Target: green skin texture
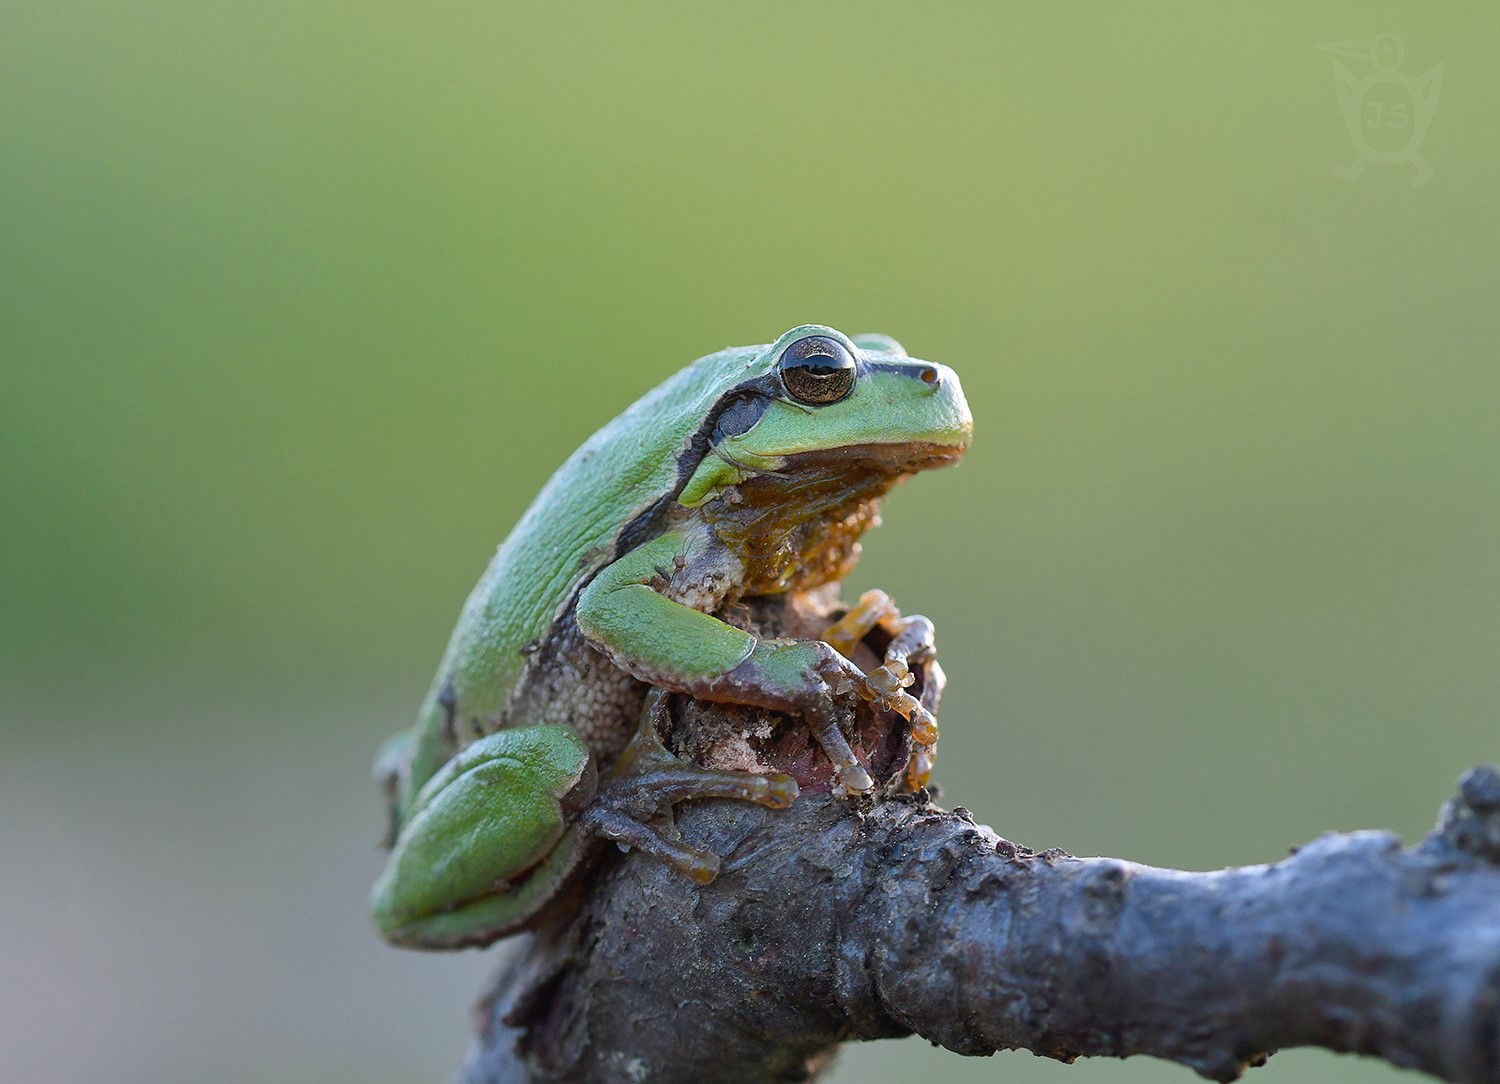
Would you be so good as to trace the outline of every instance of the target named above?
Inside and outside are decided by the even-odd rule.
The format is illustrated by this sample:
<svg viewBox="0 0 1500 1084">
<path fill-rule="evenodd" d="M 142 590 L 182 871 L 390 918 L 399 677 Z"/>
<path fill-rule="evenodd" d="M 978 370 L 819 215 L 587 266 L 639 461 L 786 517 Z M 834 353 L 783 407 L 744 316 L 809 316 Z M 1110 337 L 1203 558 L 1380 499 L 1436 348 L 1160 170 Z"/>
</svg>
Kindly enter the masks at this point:
<svg viewBox="0 0 1500 1084">
<path fill-rule="evenodd" d="M 768 345 L 726 349 L 693 362 L 650 392 L 588 440 L 555 473 L 495 555 L 467 601 L 415 726 L 386 744 L 376 768 L 392 791 L 394 848 L 371 897 L 377 928 L 392 943 L 431 949 L 483 944 L 533 923 L 559 891 L 585 850 L 576 799 L 593 794 L 598 752 L 574 726 L 538 721 L 517 690 L 537 678 L 532 665 L 571 621 L 591 646 L 639 682 L 708 699 L 808 712 L 830 704 L 828 646 L 816 641 L 764 641 L 661 593 L 661 573 L 692 560 L 701 541 L 684 523 L 684 515 L 756 474 L 776 472 L 788 456 L 863 445 L 966 447 L 972 424 L 956 375 L 944 367 L 909 358 L 894 341 L 876 334 L 852 339 L 821 325 L 802 325 Z M 813 407 L 797 400 L 776 380 L 777 364 L 786 346 L 811 333 L 842 342 L 861 365 L 853 391 L 836 403 Z M 755 425 L 705 451 L 703 438 L 725 393 L 756 380 L 779 390 Z M 485 720 L 490 733 L 455 741 L 453 717 Z"/>
</svg>

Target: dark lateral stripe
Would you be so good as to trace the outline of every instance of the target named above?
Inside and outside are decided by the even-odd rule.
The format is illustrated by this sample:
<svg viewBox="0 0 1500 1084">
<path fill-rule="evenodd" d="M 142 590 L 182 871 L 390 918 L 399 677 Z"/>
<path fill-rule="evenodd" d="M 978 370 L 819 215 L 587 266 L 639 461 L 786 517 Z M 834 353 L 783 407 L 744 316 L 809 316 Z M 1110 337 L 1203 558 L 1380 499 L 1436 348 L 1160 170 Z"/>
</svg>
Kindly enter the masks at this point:
<svg viewBox="0 0 1500 1084">
<path fill-rule="evenodd" d="M 671 488 L 632 520 L 617 536 L 612 561 L 652 537 L 659 518 L 692 476 L 707 454 L 719 423 L 725 412 L 740 402 L 760 403 L 759 410 L 763 412 L 780 391 L 780 383 L 773 371 L 741 382 L 722 394 L 715 402 L 678 457 L 676 479 Z"/>
<path fill-rule="evenodd" d="M 726 412 L 743 408 L 754 411 L 753 418 L 734 418 L 735 434 L 749 430 L 775 399 L 781 398 L 783 393 L 781 382 L 774 368 L 768 372 L 741 382 L 721 395 L 690 438 L 678 458 L 677 477 L 671 489 L 630 521 L 617 537 L 612 559 L 616 559 L 650 537 L 659 518 L 697 469 L 713 444 L 717 429 Z M 898 363 L 861 359 L 860 363 L 865 372 L 884 372 L 920 380 L 921 373 L 933 367 L 917 359 L 904 359 Z"/>
</svg>

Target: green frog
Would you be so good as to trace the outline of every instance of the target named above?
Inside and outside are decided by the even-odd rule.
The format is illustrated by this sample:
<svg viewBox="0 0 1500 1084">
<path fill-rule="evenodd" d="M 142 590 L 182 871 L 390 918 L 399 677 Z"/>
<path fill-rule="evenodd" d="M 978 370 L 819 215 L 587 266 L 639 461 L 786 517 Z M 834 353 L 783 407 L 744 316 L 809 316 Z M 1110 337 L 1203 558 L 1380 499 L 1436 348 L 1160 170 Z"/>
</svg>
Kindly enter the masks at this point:
<svg viewBox="0 0 1500 1084">
<path fill-rule="evenodd" d="M 725 619 L 738 600 L 811 592 L 843 580 L 858 558 L 859 542 L 892 485 L 918 471 L 956 462 L 970 443 L 972 417 L 953 371 L 913 357 L 883 334 L 848 337 L 829 327 L 803 324 L 768 345 L 725 349 L 697 360 L 648 393 L 582 445 L 551 478 L 499 549 L 467 600 L 414 728 L 388 741 L 376 766 L 391 806 L 390 858 L 371 895 L 380 934 L 398 945 L 434 949 L 481 945 L 538 923 L 603 839 L 653 855 L 705 884 L 717 874 L 720 857 L 685 844 L 663 821 L 678 801 L 716 796 L 784 808 L 797 797 L 797 783 L 782 773 L 715 770 L 672 755 L 658 737 L 669 694 L 773 710 L 802 719 L 832 767 L 835 790 L 842 798 L 870 793 L 875 782 L 845 735 L 860 697 L 893 708 L 912 721 L 914 782 L 925 781 L 936 723 L 908 692 L 910 667 L 932 657 L 932 623 L 902 616 L 879 591 L 867 595 L 819 639 L 760 638 Z M 878 623 L 890 636 L 883 664 L 866 674 L 850 660 L 855 644 Z"/>
</svg>

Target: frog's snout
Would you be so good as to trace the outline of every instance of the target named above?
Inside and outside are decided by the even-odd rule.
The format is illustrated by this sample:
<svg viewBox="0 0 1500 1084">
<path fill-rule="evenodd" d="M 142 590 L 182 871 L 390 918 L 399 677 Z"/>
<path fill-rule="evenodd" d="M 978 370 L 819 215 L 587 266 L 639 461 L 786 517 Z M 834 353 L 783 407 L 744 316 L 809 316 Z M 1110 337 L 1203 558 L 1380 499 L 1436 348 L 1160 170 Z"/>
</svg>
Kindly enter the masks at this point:
<svg viewBox="0 0 1500 1084">
<path fill-rule="evenodd" d="M 935 363 L 924 363 L 918 374 L 925 396 L 930 397 L 933 427 L 941 435 L 937 438 L 943 443 L 964 447 L 968 445 L 972 431 L 972 417 L 957 374 L 946 366 Z"/>
</svg>

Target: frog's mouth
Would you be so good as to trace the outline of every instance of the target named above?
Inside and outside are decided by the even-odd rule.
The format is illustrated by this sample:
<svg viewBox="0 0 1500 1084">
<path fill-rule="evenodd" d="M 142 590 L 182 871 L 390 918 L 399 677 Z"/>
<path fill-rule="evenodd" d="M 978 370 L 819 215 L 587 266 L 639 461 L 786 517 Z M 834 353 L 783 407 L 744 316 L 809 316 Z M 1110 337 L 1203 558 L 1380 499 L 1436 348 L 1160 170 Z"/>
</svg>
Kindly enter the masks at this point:
<svg viewBox="0 0 1500 1084">
<path fill-rule="evenodd" d="M 966 452 L 968 444 L 948 444 L 932 441 L 906 441 L 892 443 L 868 442 L 800 452 L 782 456 L 776 473 L 795 475 L 811 474 L 853 476 L 864 475 L 889 476 L 907 475 L 956 463 Z"/>
</svg>

